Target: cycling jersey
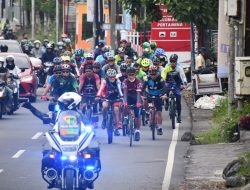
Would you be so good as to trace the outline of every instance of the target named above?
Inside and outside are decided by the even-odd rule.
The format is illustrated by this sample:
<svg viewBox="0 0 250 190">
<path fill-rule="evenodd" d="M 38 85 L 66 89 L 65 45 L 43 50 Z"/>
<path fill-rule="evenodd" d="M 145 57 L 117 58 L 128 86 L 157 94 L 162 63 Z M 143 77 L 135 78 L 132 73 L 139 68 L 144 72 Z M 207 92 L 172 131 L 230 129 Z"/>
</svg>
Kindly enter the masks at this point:
<svg viewBox="0 0 250 190">
<path fill-rule="evenodd" d="M 123 94 L 124 92 L 124 98 L 125 102 L 127 102 L 127 98 L 129 97 L 133 97 L 131 98 L 138 100 L 135 102 L 139 102 L 140 100 L 140 95 L 142 87 L 142 85 L 141 80 L 140 80 L 136 78 L 134 78 L 136 79 L 132 82 L 127 79 L 124 80 L 122 84 Z"/>
<path fill-rule="evenodd" d="M 99 90 L 97 94 L 97 96 L 104 96 L 105 98 L 113 100 L 119 98 L 117 97 L 122 97 L 123 95 L 121 91 L 121 82 L 117 78 L 114 82 L 110 82 L 108 79 L 104 79 L 106 80 L 103 80 L 101 84 L 101 88 Z"/>
<path fill-rule="evenodd" d="M 144 79 L 147 75 L 145 72 L 140 69 L 136 76 L 137 78 L 143 81 Z"/>
<path fill-rule="evenodd" d="M 154 80 L 150 77 L 152 76 L 148 76 L 144 83 L 143 84 L 142 90 L 143 92 L 145 91 L 148 95 L 153 96 L 159 97 L 160 96 L 166 93 L 165 81 L 160 77 L 162 76 L 156 76 L 158 77 Z"/>
<path fill-rule="evenodd" d="M 88 93 L 89 94 L 96 94 L 98 90 L 96 85 L 98 82 L 98 84 L 100 83 L 100 79 L 98 75 L 93 73 L 93 75 L 91 76 L 87 76 L 85 73 L 81 75 L 79 81 L 80 79 L 80 84 L 83 84 L 82 90 L 81 90 L 83 94 L 83 95 Z"/>
<path fill-rule="evenodd" d="M 116 75 L 116 79 L 117 77 L 121 82 L 122 84 L 124 80 L 128 78 L 127 77 L 126 75 L 123 75 L 120 73 Z"/>
</svg>

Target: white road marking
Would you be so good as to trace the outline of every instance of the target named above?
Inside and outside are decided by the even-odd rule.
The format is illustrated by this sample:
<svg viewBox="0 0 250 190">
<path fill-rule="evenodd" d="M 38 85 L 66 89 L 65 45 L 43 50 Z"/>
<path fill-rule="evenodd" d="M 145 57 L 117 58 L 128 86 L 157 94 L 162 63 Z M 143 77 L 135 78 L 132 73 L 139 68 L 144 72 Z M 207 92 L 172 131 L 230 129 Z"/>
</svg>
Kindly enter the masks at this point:
<svg viewBox="0 0 250 190">
<path fill-rule="evenodd" d="M 26 150 L 19 150 L 16 154 L 11 157 L 13 158 L 17 158 L 21 156 L 25 151 Z"/>
<path fill-rule="evenodd" d="M 168 190 L 170 185 L 172 173 L 174 161 L 175 153 L 175 149 L 177 144 L 179 129 L 179 123 L 176 123 L 176 127 L 173 132 L 171 144 L 170 143 L 168 154 L 168 159 L 165 171 L 165 173 L 163 181 L 162 190 Z"/>
<path fill-rule="evenodd" d="M 5 170 L 2 169 L 0 169 L 0 173 L 1 173 Z"/>
<path fill-rule="evenodd" d="M 39 138 L 43 133 L 42 132 L 38 132 L 30 139 L 33 139 L 34 140 Z"/>
</svg>

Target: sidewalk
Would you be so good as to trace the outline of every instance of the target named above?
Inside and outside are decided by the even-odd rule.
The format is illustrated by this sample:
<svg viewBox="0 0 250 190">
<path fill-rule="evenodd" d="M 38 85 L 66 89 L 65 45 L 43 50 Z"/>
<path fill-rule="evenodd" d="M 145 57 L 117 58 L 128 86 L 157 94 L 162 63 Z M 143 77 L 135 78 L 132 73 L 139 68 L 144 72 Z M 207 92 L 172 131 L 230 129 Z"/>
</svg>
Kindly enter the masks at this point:
<svg viewBox="0 0 250 190">
<path fill-rule="evenodd" d="M 222 173 L 227 164 L 237 158 L 248 149 L 249 151 L 250 145 L 250 138 L 249 134 L 243 134 L 240 141 L 241 142 L 231 143 L 226 143 L 207 145 L 191 145 L 186 155 L 187 159 L 185 170 L 185 182 L 181 185 L 180 189 L 185 190 L 205 190 L 230 189 L 225 187 L 225 181 L 222 177 Z M 191 112 L 192 134 L 195 134 L 206 131 L 212 128 L 212 110 L 205 110 L 194 108 L 190 105 Z"/>
</svg>

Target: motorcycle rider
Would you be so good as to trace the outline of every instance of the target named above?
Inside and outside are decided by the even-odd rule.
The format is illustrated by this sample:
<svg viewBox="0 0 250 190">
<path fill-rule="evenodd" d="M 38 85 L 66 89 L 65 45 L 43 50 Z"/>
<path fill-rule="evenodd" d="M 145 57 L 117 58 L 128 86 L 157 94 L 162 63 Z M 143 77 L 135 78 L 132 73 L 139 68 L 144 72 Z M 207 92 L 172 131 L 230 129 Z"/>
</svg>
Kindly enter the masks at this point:
<svg viewBox="0 0 250 190">
<path fill-rule="evenodd" d="M 53 48 L 52 44 L 48 43 L 46 47 L 46 52 L 42 55 L 41 59 L 43 64 L 46 62 L 53 62 L 53 59 L 58 56 L 53 52 Z"/>
<path fill-rule="evenodd" d="M 7 31 L 5 35 L 4 34 L 4 39 L 9 40 L 9 39 L 13 40 L 17 39 L 13 32 L 13 30 L 11 26 L 10 26 Z"/>
<path fill-rule="evenodd" d="M 7 101 L 6 106 L 7 104 L 6 109 L 7 113 L 10 114 L 13 112 L 13 93 L 12 89 L 10 89 L 7 85 L 7 79 L 10 74 L 9 75 L 9 71 L 6 67 L 5 60 L 3 57 L 0 57 L 0 79 L 4 81 L 6 83 L 5 90 L 6 88 Z"/>
<path fill-rule="evenodd" d="M 18 102 L 19 92 L 20 80 L 19 75 L 20 77 L 21 72 L 20 68 L 15 65 L 15 59 L 13 55 L 8 55 L 6 58 L 6 67 L 9 71 L 10 75 L 12 75 L 14 80 L 15 80 L 17 87 L 16 85 L 17 89 L 17 94 L 16 98 L 14 95 L 13 99 L 14 97 L 14 109 L 17 109 L 18 107 Z"/>
<path fill-rule="evenodd" d="M 48 39 L 44 39 L 42 43 L 42 49 L 43 55 L 46 51 L 46 48 L 49 43 L 49 40 Z"/>
<path fill-rule="evenodd" d="M 34 48 L 32 48 L 31 53 L 34 57 L 39 58 L 39 59 L 42 58 L 43 53 L 41 45 L 41 42 L 39 40 L 35 40 L 34 43 Z"/>
</svg>

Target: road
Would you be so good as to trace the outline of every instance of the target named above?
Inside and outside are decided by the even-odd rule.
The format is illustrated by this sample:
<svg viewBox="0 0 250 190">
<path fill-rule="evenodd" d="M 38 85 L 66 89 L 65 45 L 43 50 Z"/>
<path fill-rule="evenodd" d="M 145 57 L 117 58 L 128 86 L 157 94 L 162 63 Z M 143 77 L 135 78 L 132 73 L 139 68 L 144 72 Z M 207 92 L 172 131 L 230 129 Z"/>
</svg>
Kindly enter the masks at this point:
<svg viewBox="0 0 250 190">
<path fill-rule="evenodd" d="M 148 190 L 157 190 L 178 189 L 178 185 L 184 180 L 184 169 L 185 163 L 184 158 L 189 143 L 180 141 L 180 139 L 184 132 L 190 131 L 190 123 L 189 112 L 184 101 L 182 118 L 183 122 L 179 125 L 179 129 L 171 130 L 169 119 L 167 112 L 164 112 L 164 121 L 163 136 L 157 136 L 155 141 L 152 141 L 149 126 L 141 127 L 141 142 L 134 142 L 134 147 L 129 147 L 129 142 L 128 137 L 119 136 L 114 138 L 113 144 L 107 144 L 107 140 L 106 131 L 100 128 L 96 130 L 98 140 L 101 144 L 101 154 L 102 170 L 99 177 L 95 183 L 95 190 L 135 190 L 139 189 Z M 13 116 L 4 116 L 0 123 L 0 190 L 38 190 L 47 189 L 46 183 L 42 180 L 40 171 L 43 147 L 48 145 L 46 140 L 44 134 L 50 127 L 42 124 L 42 122 L 25 109 L 21 107 Z M 39 101 L 33 105 L 41 110 L 46 111 L 47 103 Z"/>
</svg>

